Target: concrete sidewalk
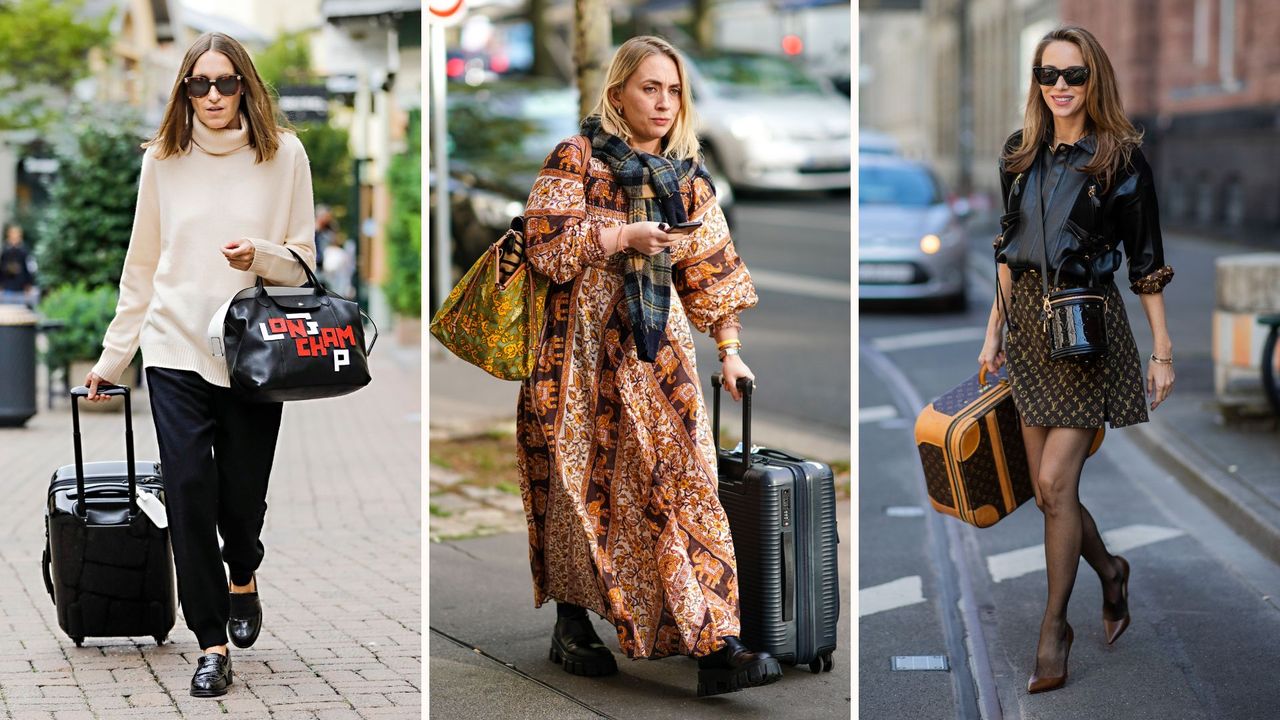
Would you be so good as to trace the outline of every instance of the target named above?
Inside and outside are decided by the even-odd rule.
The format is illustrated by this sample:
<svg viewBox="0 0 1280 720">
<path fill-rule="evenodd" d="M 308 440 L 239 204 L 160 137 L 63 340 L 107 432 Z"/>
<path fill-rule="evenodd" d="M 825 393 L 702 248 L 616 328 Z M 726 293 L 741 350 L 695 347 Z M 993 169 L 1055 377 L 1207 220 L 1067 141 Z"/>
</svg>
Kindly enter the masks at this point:
<svg viewBox="0 0 1280 720">
<path fill-rule="evenodd" d="M 618 658 L 619 674 L 603 678 L 573 677 L 548 659 L 551 629 L 555 621 L 554 603 L 533 609 L 525 530 L 480 538 L 430 543 L 430 652 L 429 665 L 431 716 L 461 720 L 479 719 L 526 720 L 594 718 L 745 718 L 805 718 L 815 720 L 848 720 L 851 712 L 850 690 L 853 650 L 848 642 L 852 620 L 850 583 L 852 554 L 847 522 L 841 522 L 839 555 L 841 611 L 834 671 L 814 675 L 805 667 L 784 667 L 784 678 L 774 685 L 700 699 L 696 697 L 696 662 L 686 657 L 672 657 L 654 661 L 628 660 L 619 651 L 616 636 L 608 625 L 592 614 L 596 630 Z M 850 515 L 850 503 L 839 503 L 837 517 L 845 521 Z"/>
<path fill-rule="evenodd" d="M 180 616 L 165 645 L 158 647 L 148 638 L 90 638 L 78 649 L 61 630 L 42 579 L 43 514 L 49 476 L 60 465 L 73 462 L 69 403 L 39 413 L 22 429 L 0 429 L 0 497 L 5 497 L 8 520 L 0 524 L 0 716 L 18 719 L 157 718 L 228 715 L 239 718 L 419 718 L 421 714 L 421 441 L 420 386 L 421 351 L 380 343 L 371 358 L 374 383 L 351 396 L 286 405 L 274 466 L 263 538 L 267 551 L 259 576 L 264 613 L 264 631 L 252 649 L 232 651 L 235 683 L 226 697 L 215 700 L 189 698 L 188 687 L 200 649 Z M 122 415 L 83 413 L 85 460 L 123 458 Z M 145 392 L 135 397 L 134 422 L 138 459 L 156 459 L 155 435 Z"/>
<path fill-rule="evenodd" d="M 548 660 L 549 635 L 555 619 L 552 605 L 534 610 L 528 561 L 527 528 L 520 498 L 492 488 L 470 486 L 454 472 L 432 464 L 429 469 L 432 511 L 430 522 L 430 688 L 432 717 L 528 719 L 707 717 L 773 718 L 777 717 L 848 718 L 851 711 L 850 690 L 852 649 L 847 645 L 851 624 L 851 546 L 848 533 L 849 501 L 839 504 L 841 617 L 834 672 L 812 675 L 807 668 L 786 668 L 781 683 L 701 700 L 696 697 L 696 664 L 679 656 L 650 662 L 619 660 L 620 674 L 606 678 L 573 677 Z M 518 383 L 500 381 L 453 357 L 432 339 L 429 364 L 431 441 L 442 442 L 492 433 L 513 433 Z M 849 444 L 798 427 L 774 423 L 758 409 L 753 420 L 754 438 L 805 456 L 834 461 L 850 458 Z M 615 634 L 597 617 L 596 630 L 615 653 L 620 655 Z M 735 405 L 729 400 L 724 408 L 726 433 L 740 422 Z M 782 708 L 802 708 L 794 716 Z"/>
</svg>

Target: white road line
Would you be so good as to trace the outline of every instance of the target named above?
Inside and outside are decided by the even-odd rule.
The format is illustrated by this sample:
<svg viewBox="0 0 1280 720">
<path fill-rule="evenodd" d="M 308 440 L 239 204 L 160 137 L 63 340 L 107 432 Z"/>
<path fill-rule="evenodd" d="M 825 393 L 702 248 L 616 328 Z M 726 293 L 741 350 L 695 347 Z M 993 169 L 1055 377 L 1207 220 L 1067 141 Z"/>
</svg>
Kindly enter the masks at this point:
<svg viewBox="0 0 1280 720">
<path fill-rule="evenodd" d="M 743 209 L 738 210 L 740 220 L 753 225 L 765 225 L 793 229 L 799 228 L 848 233 L 850 229 L 850 218 L 846 215 L 841 215 L 807 212 L 775 208 Z"/>
<path fill-rule="evenodd" d="M 994 582 L 998 582 L 1045 570 L 1044 544 L 1034 546 L 992 555 L 987 558 L 988 569 Z M 1119 553 L 1146 545 L 1182 536 L 1185 532 L 1171 528 L 1137 524 L 1119 528 L 1103 533 L 1103 538 L 1110 552 Z"/>
<path fill-rule="evenodd" d="M 851 301 L 851 282 L 825 279 L 773 271 L 751 270 L 750 274 L 756 288 L 815 298 L 835 300 Z"/>
<path fill-rule="evenodd" d="M 895 406 L 891 405 L 883 405 L 859 408 L 859 423 L 878 422 L 898 417 L 898 412 Z"/>
<path fill-rule="evenodd" d="M 909 576 L 880 585 L 859 589 L 859 617 L 865 617 L 872 614 L 920 603 L 925 601 L 922 591 L 922 580 L 920 576 Z"/>
<path fill-rule="evenodd" d="M 892 352 L 909 349 L 961 343 L 985 339 L 986 328 L 975 326 L 928 331 L 876 338 L 872 342 L 873 347 L 882 352 Z"/>
</svg>

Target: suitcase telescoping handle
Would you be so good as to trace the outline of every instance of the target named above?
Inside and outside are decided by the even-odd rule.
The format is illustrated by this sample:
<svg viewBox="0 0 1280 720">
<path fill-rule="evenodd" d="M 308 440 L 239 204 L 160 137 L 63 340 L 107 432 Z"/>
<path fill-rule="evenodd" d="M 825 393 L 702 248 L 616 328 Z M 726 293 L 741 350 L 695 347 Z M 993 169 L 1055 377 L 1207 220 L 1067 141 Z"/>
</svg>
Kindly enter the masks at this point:
<svg viewBox="0 0 1280 720">
<path fill-rule="evenodd" d="M 738 378 L 737 387 L 742 394 L 743 409 L 742 414 L 743 425 L 742 429 L 743 463 L 743 468 L 749 468 L 751 463 L 752 448 L 750 435 L 751 421 L 751 400 L 754 387 L 754 381 L 747 378 Z M 713 387 L 713 435 L 717 449 L 720 444 L 720 410 L 721 388 L 723 377 L 720 373 L 715 373 L 711 376 Z"/>
<path fill-rule="evenodd" d="M 127 469 L 129 488 L 129 511 L 131 520 L 138 515 L 139 510 L 136 500 L 136 486 L 134 444 L 131 416 L 131 395 L 129 387 L 120 385 L 100 385 L 97 391 L 98 395 L 113 396 L 124 396 L 124 404 Z M 83 518 L 87 518 L 87 506 L 84 479 L 83 458 L 79 414 L 79 399 L 88 397 L 89 391 L 86 386 L 77 386 L 71 390 L 74 440 L 74 450 L 78 496 L 76 507 L 77 514 Z"/>
</svg>

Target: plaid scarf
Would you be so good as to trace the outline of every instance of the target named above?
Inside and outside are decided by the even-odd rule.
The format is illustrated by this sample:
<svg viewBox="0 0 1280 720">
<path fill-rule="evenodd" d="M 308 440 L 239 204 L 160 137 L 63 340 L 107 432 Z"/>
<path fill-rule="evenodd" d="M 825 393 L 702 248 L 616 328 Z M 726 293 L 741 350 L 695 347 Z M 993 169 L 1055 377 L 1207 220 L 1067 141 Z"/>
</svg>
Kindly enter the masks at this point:
<svg viewBox="0 0 1280 720">
<path fill-rule="evenodd" d="M 603 130 L 598 114 L 583 119 L 580 131 L 591 141 L 593 154 L 610 165 L 616 181 L 627 193 L 629 200 L 628 223 L 648 221 L 664 222 L 670 225 L 687 222 L 688 216 L 679 194 L 680 182 L 698 176 L 711 180 L 702 166 L 691 158 L 675 163 L 665 157 L 634 150 L 622 139 Z M 671 298 L 671 257 L 667 250 L 650 257 L 629 249 L 625 257 L 624 296 L 639 359 L 650 363 L 654 361 L 665 333 Z"/>
</svg>

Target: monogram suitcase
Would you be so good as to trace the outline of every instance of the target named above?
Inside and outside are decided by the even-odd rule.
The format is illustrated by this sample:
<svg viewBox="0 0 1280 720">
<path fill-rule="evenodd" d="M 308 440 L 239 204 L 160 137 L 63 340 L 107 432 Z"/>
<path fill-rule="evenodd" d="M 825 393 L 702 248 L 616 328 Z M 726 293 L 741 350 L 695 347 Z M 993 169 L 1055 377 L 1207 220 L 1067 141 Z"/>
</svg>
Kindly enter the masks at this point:
<svg viewBox="0 0 1280 720">
<path fill-rule="evenodd" d="M 130 395 L 127 387 L 100 387 L 99 394 L 125 396 L 126 461 L 83 462 L 78 403 L 88 392 L 83 386 L 72 390 L 75 463 L 59 468 L 51 479 L 46 510 L 46 541 L 42 561 L 46 587 L 56 606 L 59 625 L 79 647 L 86 637 L 119 637 L 150 636 L 161 645 L 175 624 L 177 603 L 168 530 L 160 527 L 139 507 L 137 495 L 147 494 L 163 504 L 164 490 L 158 462 L 134 460 Z"/>
<path fill-rule="evenodd" d="M 751 447 L 751 382 L 738 385 L 743 394 L 743 426 L 741 450 L 718 450 L 719 497 L 729 519 L 737 563 L 742 630 L 741 639 L 749 648 L 767 651 L 784 663 L 808 666 L 813 673 L 833 670 L 839 608 L 837 513 L 833 473 L 829 466 L 772 449 Z M 713 427 L 718 447 L 720 418 L 720 375 L 713 375 L 714 394 Z"/>
<path fill-rule="evenodd" d="M 1035 497 L 1019 417 L 1005 369 L 995 375 L 990 377 L 984 369 L 936 399 L 918 415 L 915 426 L 915 440 L 921 457 L 930 503 L 935 510 L 979 527 L 989 527 Z M 1089 452 L 1091 456 L 1101 444 L 1105 431 L 1100 427 Z"/>
</svg>

